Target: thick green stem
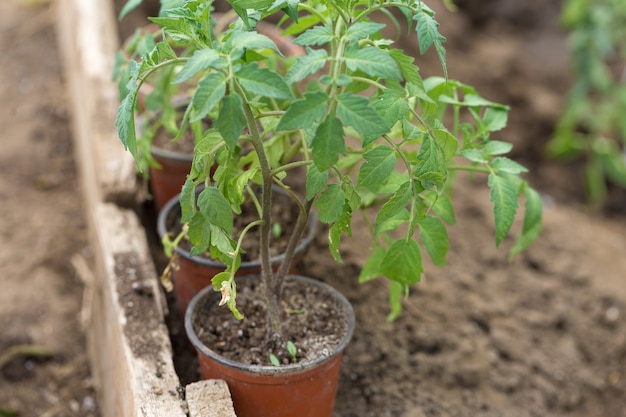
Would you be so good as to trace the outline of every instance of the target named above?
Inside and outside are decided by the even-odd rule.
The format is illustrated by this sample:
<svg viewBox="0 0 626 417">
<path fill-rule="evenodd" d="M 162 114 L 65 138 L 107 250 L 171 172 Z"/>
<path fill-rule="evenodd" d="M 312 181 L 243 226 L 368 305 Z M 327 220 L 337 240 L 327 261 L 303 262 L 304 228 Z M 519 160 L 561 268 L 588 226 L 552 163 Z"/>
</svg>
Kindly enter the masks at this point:
<svg viewBox="0 0 626 417">
<path fill-rule="evenodd" d="M 244 101 L 243 108 L 251 138 L 252 144 L 257 154 L 262 176 L 261 213 L 261 218 L 263 222 L 260 226 L 260 251 L 262 280 L 265 286 L 265 297 L 267 308 L 267 340 L 281 340 L 281 316 L 280 299 L 282 291 L 282 282 L 277 280 L 272 270 L 270 250 L 271 223 L 272 181 L 272 173 L 268 158 L 265 151 L 262 138 L 254 115 L 241 88 L 234 82 L 235 89 Z"/>
</svg>

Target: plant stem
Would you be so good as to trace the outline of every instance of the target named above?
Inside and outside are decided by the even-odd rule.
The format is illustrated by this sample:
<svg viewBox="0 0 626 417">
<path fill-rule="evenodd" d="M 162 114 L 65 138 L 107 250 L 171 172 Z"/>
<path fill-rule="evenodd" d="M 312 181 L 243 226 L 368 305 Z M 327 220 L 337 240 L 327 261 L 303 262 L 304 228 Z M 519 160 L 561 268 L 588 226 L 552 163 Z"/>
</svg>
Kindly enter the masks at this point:
<svg viewBox="0 0 626 417">
<path fill-rule="evenodd" d="M 270 243 L 271 223 L 272 179 L 272 172 L 255 117 L 243 91 L 237 83 L 233 83 L 237 94 L 243 99 L 243 109 L 250 135 L 252 144 L 257 154 L 262 176 L 261 213 L 260 238 L 261 278 L 265 286 L 265 297 L 267 309 L 267 335 L 268 341 L 275 340 L 281 340 L 281 314 L 280 299 L 282 292 L 282 280 L 277 280 L 271 268 Z"/>
</svg>

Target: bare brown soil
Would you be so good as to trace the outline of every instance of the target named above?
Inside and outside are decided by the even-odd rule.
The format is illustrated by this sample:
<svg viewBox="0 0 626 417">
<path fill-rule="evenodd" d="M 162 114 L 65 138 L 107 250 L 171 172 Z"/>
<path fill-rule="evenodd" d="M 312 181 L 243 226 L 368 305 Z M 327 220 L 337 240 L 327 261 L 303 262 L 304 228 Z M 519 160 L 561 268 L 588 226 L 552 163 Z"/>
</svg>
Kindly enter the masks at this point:
<svg viewBox="0 0 626 417">
<path fill-rule="evenodd" d="M 570 76 L 564 35 L 555 24 L 559 1 L 458 1 L 466 9 L 454 14 L 441 10 L 442 31 L 447 37 L 450 76 L 476 86 L 485 97 L 512 106 L 510 126 L 498 136 L 516 143 L 516 155 L 532 169 L 529 178 L 546 199 L 544 234 L 528 252 L 508 263 L 506 253 L 512 242 L 507 239 L 499 250 L 494 249 L 492 218 L 487 191 L 481 178 L 460 178 L 456 193 L 458 224 L 451 229 L 451 250 L 445 270 L 427 266 L 425 277 L 406 300 L 404 314 L 392 324 L 385 321 L 388 311 L 386 285 L 382 280 L 358 286 L 356 278 L 367 247 L 358 224 L 353 225 L 357 236 L 344 246 L 345 265 L 337 266 L 326 252 L 323 233 L 302 268 L 304 274 L 329 282 L 350 298 L 357 315 L 357 329 L 345 355 L 336 407 L 336 416 L 463 417 L 527 416 L 626 417 L 626 234 L 623 191 L 613 192 L 610 212 L 592 212 L 584 206 L 579 164 L 562 165 L 546 159 L 542 152 L 567 91 Z M 0 407 L 18 411 L 21 416 L 97 416 L 96 397 L 91 387 L 80 320 L 82 288 L 70 261 L 75 254 L 90 258 L 72 154 L 67 107 L 53 31 L 54 15 L 49 4 L 34 7 L 24 0 L 0 1 L 1 60 L 0 83 L 3 130 L 0 157 L 0 221 L 2 284 L 0 295 L 0 356 L 17 344 L 38 344 L 50 349 L 51 357 L 15 356 L 0 372 Z M 421 65 L 426 74 L 440 74 L 435 58 L 428 55 Z"/>
</svg>

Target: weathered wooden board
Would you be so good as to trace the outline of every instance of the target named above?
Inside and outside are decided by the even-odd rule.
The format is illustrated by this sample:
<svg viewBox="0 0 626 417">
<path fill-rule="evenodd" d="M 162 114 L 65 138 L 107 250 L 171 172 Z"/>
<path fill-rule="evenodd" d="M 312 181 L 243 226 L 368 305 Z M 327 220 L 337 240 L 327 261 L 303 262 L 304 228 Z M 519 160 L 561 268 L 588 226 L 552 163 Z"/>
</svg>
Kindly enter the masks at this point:
<svg viewBox="0 0 626 417">
<path fill-rule="evenodd" d="M 95 270 L 87 274 L 85 320 L 90 360 L 98 394 L 102 417 L 185 417 L 189 411 L 192 417 L 234 417 L 228 386 L 222 381 L 202 381 L 189 386 L 186 400 L 173 366 L 171 345 L 164 319 L 166 307 L 141 223 L 133 211 L 123 208 L 134 201 L 137 188 L 134 163 L 117 138 L 115 118 L 118 103 L 117 90 L 110 78 L 118 45 L 116 25 L 111 0 L 58 0 L 58 38 L 68 88 L 76 157 L 79 168 L 91 243 L 95 261 Z M 205 404 L 207 399 L 216 402 L 211 405 Z"/>
</svg>

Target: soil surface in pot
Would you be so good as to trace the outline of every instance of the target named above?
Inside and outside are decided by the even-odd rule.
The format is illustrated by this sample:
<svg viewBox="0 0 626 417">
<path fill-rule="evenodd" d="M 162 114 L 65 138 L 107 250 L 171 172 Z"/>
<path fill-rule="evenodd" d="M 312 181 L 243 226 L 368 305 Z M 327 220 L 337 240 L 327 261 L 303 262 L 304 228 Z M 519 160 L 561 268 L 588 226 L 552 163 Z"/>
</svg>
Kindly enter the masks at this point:
<svg viewBox="0 0 626 417">
<path fill-rule="evenodd" d="M 294 359 L 288 351 L 286 345 L 278 346 L 274 343 L 267 344 L 266 305 L 263 299 L 264 287 L 259 279 L 240 280 L 237 286 L 237 295 L 238 307 L 245 318 L 240 321 L 236 320 L 226 306 L 217 307 L 218 296 L 213 304 L 206 302 L 197 310 L 193 322 L 199 338 L 205 345 L 218 354 L 228 359 L 246 364 L 271 366 L 270 355 L 275 355 L 281 364 L 304 364 L 328 355 L 339 345 L 347 330 L 346 313 L 339 302 L 329 297 L 327 292 L 315 286 L 307 285 L 297 281 L 286 281 L 282 303 L 283 311 L 282 337 L 285 343 L 290 341 L 297 347 L 297 353 Z"/>
</svg>

